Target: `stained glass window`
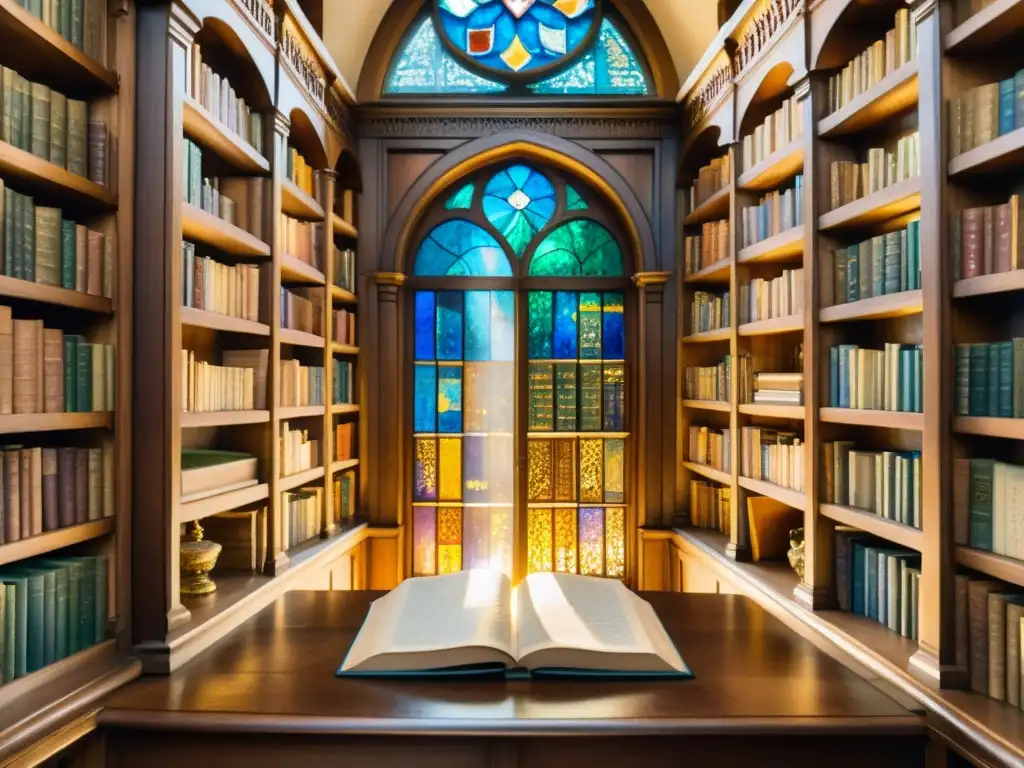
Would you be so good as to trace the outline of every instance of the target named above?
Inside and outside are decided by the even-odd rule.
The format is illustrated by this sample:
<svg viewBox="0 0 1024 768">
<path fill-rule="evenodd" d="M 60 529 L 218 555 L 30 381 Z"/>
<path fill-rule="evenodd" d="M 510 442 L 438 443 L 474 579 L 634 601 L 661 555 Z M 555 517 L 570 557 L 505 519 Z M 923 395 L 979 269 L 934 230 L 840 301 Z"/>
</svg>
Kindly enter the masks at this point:
<svg viewBox="0 0 1024 768">
<path fill-rule="evenodd" d="M 483 211 L 489 221 L 502 233 L 516 255 L 521 256 L 538 231 L 548 223 L 556 208 L 555 190 L 552 184 L 543 174 L 524 165 L 515 165 L 498 173 L 486 185 L 483 198 Z"/>
<path fill-rule="evenodd" d="M 601 24 L 597 42 L 589 51 L 567 70 L 554 76 L 531 85 L 529 89 L 538 94 L 591 95 L 621 94 L 626 95 L 645 95 L 649 92 L 647 80 L 643 67 L 625 38 L 609 19 L 604 19 Z"/>
<path fill-rule="evenodd" d="M 393 60 L 384 88 L 384 94 L 496 93 L 506 90 L 506 85 L 482 77 L 471 72 L 461 65 L 445 49 L 437 33 L 432 19 L 428 15 L 419 20 L 413 31 Z"/>
<path fill-rule="evenodd" d="M 471 206 L 475 190 L 474 184 L 466 184 L 454 193 L 445 204 L 445 210 L 469 209 Z"/>
<path fill-rule="evenodd" d="M 421 244 L 415 259 L 414 274 L 424 276 L 512 276 L 511 267 L 501 247 L 491 234 L 476 224 L 462 219 L 453 219 L 444 222 L 433 229 Z"/>
<path fill-rule="evenodd" d="M 577 219 L 568 222 L 551 231 L 537 247 L 530 264 L 529 274 L 533 276 L 568 277 L 599 277 L 622 276 L 624 272 L 622 252 L 614 236 L 602 224 L 590 219 Z"/>
</svg>

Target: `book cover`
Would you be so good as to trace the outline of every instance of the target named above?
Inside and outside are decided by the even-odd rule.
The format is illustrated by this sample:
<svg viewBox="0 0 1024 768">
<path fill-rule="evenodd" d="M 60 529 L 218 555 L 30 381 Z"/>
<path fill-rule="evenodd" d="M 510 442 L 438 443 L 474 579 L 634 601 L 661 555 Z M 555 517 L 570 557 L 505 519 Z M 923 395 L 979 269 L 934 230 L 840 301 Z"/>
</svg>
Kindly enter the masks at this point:
<svg viewBox="0 0 1024 768">
<path fill-rule="evenodd" d="M 970 493 L 970 519 L 969 542 L 971 547 L 992 552 L 993 544 L 993 501 L 994 461 L 990 459 L 975 458 L 970 460 L 971 464 Z"/>
</svg>

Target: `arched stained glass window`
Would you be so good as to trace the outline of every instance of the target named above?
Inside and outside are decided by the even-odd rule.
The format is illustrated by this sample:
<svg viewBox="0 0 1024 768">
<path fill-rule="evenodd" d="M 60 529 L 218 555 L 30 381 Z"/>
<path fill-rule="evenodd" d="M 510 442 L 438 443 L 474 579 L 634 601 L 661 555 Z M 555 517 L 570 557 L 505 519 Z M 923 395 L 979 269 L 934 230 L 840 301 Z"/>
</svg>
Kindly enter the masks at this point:
<svg viewBox="0 0 1024 768">
<path fill-rule="evenodd" d="M 438 225 L 423 241 L 416 256 L 414 274 L 421 276 L 511 277 L 512 270 L 501 246 L 492 235 L 478 225 L 462 219 L 453 219 Z"/>
<path fill-rule="evenodd" d="M 506 90 L 507 86 L 487 79 L 471 72 L 457 62 L 453 56 L 445 49 L 438 36 L 431 18 L 425 17 L 419 21 L 401 49 L 395 56 L 384 87 L 385 94 L 494 93 Z"/>
<path fill-rule="evenodd" d="M 473 184 L 468 184 L 462 187 L 449 198 L 444 207 L 447 210 L 470 209 L 472 203 L 475 187 Z"/>
<path fill-rule="evenodd" d="M 488 220 L 503 234 L 517 256 L 522 256 L 534 236 L 548 223 L 556 208 L 556 195 L 554 187 L 544 175 L 524 165 L 516 165 L 500 172 L 490 180 L 484 190 L 483 211 Z"/>
<path fill-rule="evenodd" d="M 605 19 L 601 24 L 597 44 L 592 48 L 575 64 L 564 72 L 529 86 L 534 93 L 541 94 L 587 95 L 620 94 L 646 95 L 649 91 L 644 70 L 628 42 L 611 21 Z"/>
<path fill-rule="evenodd" d="M 531 260 L 529 272 L 531 276 L 560 277 L 603 277 L 622 276 L 624 272 L 622 252 L 613 235 L 602 224 L 590 219 L 577 219 L 563 224 L 546 236 L 538 246 Z"/>
</svg>

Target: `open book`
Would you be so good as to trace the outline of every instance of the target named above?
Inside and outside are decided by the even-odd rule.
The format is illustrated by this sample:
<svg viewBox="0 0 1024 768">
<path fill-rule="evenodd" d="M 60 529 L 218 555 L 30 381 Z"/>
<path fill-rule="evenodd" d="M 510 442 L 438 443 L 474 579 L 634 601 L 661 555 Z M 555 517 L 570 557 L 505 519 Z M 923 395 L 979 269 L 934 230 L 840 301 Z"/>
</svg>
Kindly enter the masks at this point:
<svg viewBox="0 0 1024 768">
<path fill-rule="evenodd" d="M 337 675 L 342 676 L 396 676 L 492 674 L 516 670 L 515 675 L 610 675 L 636 677 L 693 677 L 649 603 L 634 595 L 618 580 L 562 574 L 535 573 L 514 589 L 508 576 L 495 570 L 471 570 L 449 575 L 408 579 L 373 604 Z"/>
</svg>

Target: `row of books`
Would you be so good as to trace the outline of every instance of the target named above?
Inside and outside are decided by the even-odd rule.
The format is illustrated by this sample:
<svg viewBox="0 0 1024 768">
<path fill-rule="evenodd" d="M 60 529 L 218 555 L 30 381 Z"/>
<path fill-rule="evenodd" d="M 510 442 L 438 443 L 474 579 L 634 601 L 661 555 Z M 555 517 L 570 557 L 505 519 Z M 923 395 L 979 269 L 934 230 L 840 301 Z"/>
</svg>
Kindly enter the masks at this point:
<svg viewBox="0 0 1024 768">
<path fill-rule="evenodd" d="M 35 199 L 10 189 L 0 178 L 0 198 L 3 204 L 0 214 L 0 254 L 3 275 L 36 283 L 58 287 L 98 296 L 114 297 L 114 239 L 64 217 L 61 209 L 37 205 Z"/>
<path fill-rule="evenodd" d="M 923 353 L 921 345 L 892 343 L 886 343 L 883 350 L 861 348 L 856 345 L 838 345 L 830 348 L 830 407 L 921 413 L 923 409 Z"/>
<path fill-rule="evenodd" d="M 685 237 L 685 274 L 689 275 L 729 257 L 729 235 L 730 225 L 727 219 L 703 223 L 701 235 Z"/>
<path fill-rule="evenodd" d="M 893 152 L 880 147 L 867 149 L 867 162 L 845 161 L 833 161 L 830 165 L 830 211 L 900 182 L 919 176 L 919 133 L 915 132 L 898 139 Z"/>
<path fill-rule="evenodd" d="M 794 433 L 756 426 L 742 427 L 742 437 L 740 463 L 740 473 L 745 477 L 769 482 L 782 487 L 802 492 L 804 488 L 804 441 Z"/>
<path fill-rule="evenodd" d="M 625 423 L 625 369 L 621 363 L 586 364 L 564 363 L 556 365 L 544 363 L 532 363 L 529 370 L 528 391 L 528 426 L 530 431 L 623 431 Z"/>
<path fill-rule="evenodd" d="M 354 404 L 356 399 L 356 393 L 355 368 L 353 362 L 334 359 L 332 363 L 334 367 L 333 374 L 333 383 L 332 404 Z"/>
<path fill-rule="evenodd" d="M 294 183 L 305 192 L 318 200 L 320 196 L 320 181 L 313 168 L 296 148 L 290 146 L 286 155 L 286 177 Z"/>
<path fill-rule="evenodd" d="M 358 436 L 357 427 L 357 423 L 353 421 L 338 422 L 335 426 L 335 461 L 346 461 L 356 457 L 357 451 L 357 440 Z"/>
<path fill-rule="evenodd" d="M 721 157 L 713 159 L 709 164 L 700 168 L 695 183 L 689 187 L 686 193 L 687 211 L 692 211 L 712 196 L 732 183 L 730 158 L 728 154 Z"/>
<path fill-rule="evenodd" d="M 684 397 L 687 399 L 705 401 L 730 402 L 731 378 L 731 370 L 732 360 L 731 355 L 726 355 L 722 361 L 712 366 L 692 367 L 686 367 L 684 374 Z"/>
<path fill-rule="evenodd" d="M 354 249 L 341 249 L 334 246 L 332 284 L 352 293 L 356 293 L 356 255 Z"/>
<path fill-rule="evenodd" d="M 96 61 L 105 64 L 106 60 L 105 31 L 107 8 L 105 0 L 16 0 L 17 4 L 25 9 L 68 42 Z"/>
<path fill-rule="evenodd" d="M 45 328 L 42 320 L 12 319 L 11 307 L 0 305 L 0 414 L 75 413 L 113 411 L 115 398 L 115 352 L 113 345 L 86 342 L 80 335 L 65 333 L 59 329 Z"/>
<path fill-rule="evenodd" d="M 1024 265 L 1022 257 L 1021 218 L 1020 196 L 1015 194 L 1004 204 L 965 209 L 953 215 L 951 239 L 954 279 L 964 279 L 1019 269 Z"/>
<path fill-rule="evenodd" d="M 920 220 L 910 221 L 906 228 L 873 237 L 865 241 L 835 250 L 833 264 L 833 302 L 837 305 L 921 288 L 921 263 Z"/>
<path fill-rule="evenodd" d="M 281 314 L 281 327 L 301 331 L 319 336 L 323 336 L 323 323 L 324 295 L 322 289 L 295 288 L 289 289 L 282 286 L 280 290 Z"/>
<path fill-rule="evenodd" d="M 726 535 L 730 534 L 731 530 L 730 501 L 731 489 L 702 480 L 692 480 L 690 484 L 690 524 L 695 527 L 716 530 Z"/>
<path fill-rule="evenodd" d="M 872 512 L 881 517 L 920 529 L 922 524 L 921 504 L 921 455 L 919 451 L 872 451 L 855 449 L 853 441 L 833 441 L 824 444 L 824 467 L 823 500 L 828 503 L 852 507 Z"/>
<path fill-rule="evenodd" d="M 769 114 L 762 123 L 757 126 L 754 131 L 743 138 L 741 153 L 743 171 L 748 171 L 774 153 L 788 146 L 803 134 L 803 102 L 793 97 L 784 100 L 779 108 L 774 112 Z"/>
<path fill-rule="evenodd" d="M 204 176 L 202 166 L 202 151 L 200 147 L 188 139 L 184 139 L 183 186 L 185 202 L 198 208 L 231 224 L 235 224 L 236 203 L 228 194 L 221 191 L 221 179 Z"/>
<path fill-rule="evenodd" d="M 803 372 L 763 372 L 751 373 L 753 358 L 745 355 L 740 357 L 740 376 L 743 383 L 740 402 L 744 403 L 786 405 L 803 405 Z"/>
<path fill-rule="evenodd" d="M 730 327 L 730 293 L 726 291 L 720 295 L 713 294 L 705 291 L 696 291 L 693 296 L 691 304 L 691 333 L 701 333 Z"/>
<path fill-rule="evenodd" d="M 355 470 L 347 470 L 333 478 L 332 487 L 334 523 L 347 523 L 354 520 L 357 505 L 356 500 L 358 487 Z"/>
<path fill-rule="evenodd" d="M 916 640 L 918 636 L 920 573 L 921 554 L 898 547 L 857 530 L 843 526 L 836 529 L 835 562 L 837 597 L 841 609 L 873 619 L 905 637 Z"/>
<path fill-rule="evenodd" d="M 88 102 L 69 98 L 43 84 L 30 81 L 9 67 L 3 67 L 0 76 L 0 103 L 2 107 L 0 139 L 72 173 L 102 185 L 107 184 L 108 130 L 104 122 L 90 120 Z"/>
<path fill-rule="evenodd" d="M 896 11 L 894 28 L 886 32 L 884 39 L 877 41 L 855 57 L 838 73 L 829 77 L 828 110 L 830 114 L 844 107 L 861 94 L 917 56 L 917 37 L 916 24 L 912 23 L 907 8 Z"/>
<path fill-rule="evenodd" d="M 182 269 L 183 306 L 199 309 L 251 321 L 259 321 L 259 301 L 260 279 L 259 267 L 251 264 L 226 265 L 208 256 L 197 256 L 195 243 L 182 241 L 181 251 Z"/>
<path fill-rule="evenodd" d="M 217 365 L 196 359 L 194 350 L 181 349 L 181 361 L 182 411 L 192 413 L 250 410 L 255 409 L 255 372 L 253 368 L 228 365 Z"/>
<path fill-rule="evenodd" d="M 264 410 L 268 407 L 266 399 L 266 383 L 269 360 L 269 349 L 257 349 L 223 350 L 221 354 L 222 365 L 238 368 L 251 370 L 253 374 L 252 397 L 252 403 L 251 407 L 257 410 Z"/>
<path fill-rule="evenodd" d="M 311 486 L 283 493 L 284 505 L 282 520 L 282 540 L 289 549 L 319 536 L 322 529 L 323 487 Z"/>
<path fill-rule="evenodd" d="M 1000 81 L 973 87 L 960 96 L 949 100 L 949 128 L 950 156 L 953 157 L 985 144 L 1024 126 L 1024 70 L 1019 70 L 1013 75 Z"/>
<path fill-rule="evenodd" d="M 1017 588 L 989 579 L 979 579 L 963 574 L 956 574 L 954 584 L 954 615 L 957 663 L 969 669 L 971 690 L 1015 707 L 1024 708 L 1022 700 L 1021 650 L 1024 645 L 1024 595 Z"/>
<path fill-rule="evenodd" d="M 112 442 L 100 447 L 38 447 L 2 446 L 3 469 L 0 473 L 0 544 L 9 543 L 83 523 L 114 516 L 115 503 L 114 451 Z"/>
<path fill-rule="evenodd" d="M 956 544 L 986 551 L 1018 560 L 1024 561 L 1024 466 L 984 458 L 954 459 L 954 540 Z"/>
<path fill-rule="evenodd" d="M 250 108 L 244 99 L 234 89 L 227 78 L 214 71 L 203 59 L 200 44 L 194 43 L 192 47 L 191 70 L 187 81 L 188 95 L 194 99 L 229 130 L 237 135 L 262 155 L 263 149 L 263 116 Z"/>
<path fill-rule="evenodd" d="M 954 405 L 956 414 L 964 416 L 982 416 L 1006 418 L 1024 418 L 1024 338 L 1016 338 L 1010 341 L 990 343 L 960 344 L 954 346 Z"/>
<path fill-rule="evenodd" d="M 689 461 L 716 469 L 725 472 L 731 472 L 730 432 L 728 428 L 718 429 L 701 426 L 689 426 L 687 437 L 687 454 Z"/>
<path fill-rule="evenodd" d="M 3 653 L 0 657 L 0 683 L 8 683 L 102 642 L 107 639 L 109 562 L 106 556 L 36 558 L 0 568 L 0 627 L 3 631 Z"/>
<path fill-rule="evenodd" d="M 285 421 L 282 425 L 280 448 L 281 452 L 281 473 L 283 477 L 317 467 L 322 465 L 319 441 L 310 437 L 309 430 L 303 429 L 293 429 L 289 428 L 289 422 Z"/>
<path fill-rule="evenodd" d="M 793 187 L 770 192 L 759 200 L 758 206 L 745 206 L 742 211 L 742 248 L 749 247 L 768 238 L 791 229 L 802 224 L 803 218 L 803 179 L 802 174 L 795 178 Z"/>
<path fill-rule="evenodd" d="M 324 406 L 324 368 L 320 366 L 306 366 L 295 360 L 280 360 L 280 376 L 281 392 L 279 400 L 282 407 Z"/>
<path fill-rule="evenodd" d="M 282 213 L 280 218 L 282 245 L 285 253 L 322 272 L 323 270 L 320 245 L 323 237 L 324 224 L 320 222 L 308 222 L 292 218 Z"/>
<path fill-rule="evenodd" d="M 348 309 L 340 309 L 333 312 L 333 333 L 332 337 L 335 342 L 351 345 L 356 345 L 357 341 L 356 330 L 356 313 Z"/>
<path fill-rule="evenodd" d="M 769 279 L 755 278 L 748 284 L 740 286 L 740 324 L 803 314 L 804 310 L 804 268 L 797 269 L 784 269 L 779 277 Z"/>
</svg>

